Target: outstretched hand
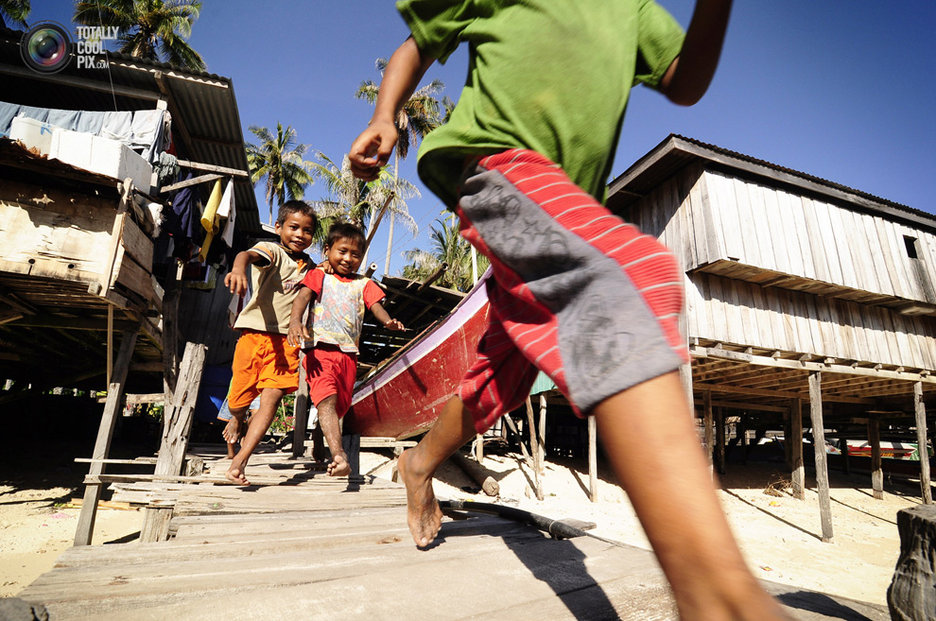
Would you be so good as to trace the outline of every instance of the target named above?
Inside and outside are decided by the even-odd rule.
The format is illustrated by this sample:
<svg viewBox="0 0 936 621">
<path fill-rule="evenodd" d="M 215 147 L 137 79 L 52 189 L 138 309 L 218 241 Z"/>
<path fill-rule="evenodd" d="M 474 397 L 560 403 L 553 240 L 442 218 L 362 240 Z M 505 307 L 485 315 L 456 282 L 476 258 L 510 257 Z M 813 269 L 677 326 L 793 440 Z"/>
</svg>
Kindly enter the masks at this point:
<svg viewBox="0 0 936 621">
<path fill-rule="evenodd" d="M 405 329 L 404 325 L 400 321 L 396 319 L 391 319 L 384 324 L 384 328 L 394 331 L 404 331 Z"/>
<path fill-rule="evenodd" d="M 225 287 L 229 289 L 232 294 L 240 295 L 246 292 L 248 287 L 248 280 L 246 274 L 242 272 L 232 271 L 225 275 L 224 282 Z"/>
<path fill-rule="evenodd" d="M 352 173 L 356 177 L 366 181 L 371 181 L 377 179 L 381 168 L 386 165 L 398 138 L 398 131 L 392 122 L 375 120 L 354 140 L 348 155 Z"/>
</svg>

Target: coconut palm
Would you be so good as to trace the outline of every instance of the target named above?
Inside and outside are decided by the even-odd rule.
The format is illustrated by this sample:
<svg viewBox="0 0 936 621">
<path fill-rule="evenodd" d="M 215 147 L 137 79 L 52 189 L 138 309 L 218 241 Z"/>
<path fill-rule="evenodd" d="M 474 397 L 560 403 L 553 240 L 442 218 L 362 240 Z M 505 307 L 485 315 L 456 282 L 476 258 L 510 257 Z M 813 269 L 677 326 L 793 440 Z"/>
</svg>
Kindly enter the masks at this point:
<svg viewBox="0 0 936 621">
<path fill-rule="evenodd" d="M 429 84 L 417 89 L 403 105 L 394 122 L 398 133 L 397 143 L 395 147 L 394 176 L 398 176 L 399 160 L 406 158 L 409 153 L 410 146 L 416 146 L 423 137 L 443 122 L 443 113 L 436 95 L 443 90 L 444 84 L 438 80 L 433 80 Z M 371 80 L 364 80 L 354 96 L 375 105 L 380 86 Z M 393 226 L 396 215 L 401 212 L 400 208 L 394 208 L 390 215 L 387 250 L 384 273 L 389 273 L 390 261 L 393 238 Z M 378 58 L 375 64 L 378 71 L 382 76 L 387 63 L 386 59 Z"/>
<path fill-rule="evenodd" d="M 76 3 L 73 21 L 78 24 L 97 26 L 114 26 L 119 28 L 120 52 L 151 61 L 163 61 L 182 68 L 195 71 L 205 71 L 205 64 L 202 58 L 186 41 L 191 35 L 192 25 L 199 16 L 201 5 L 200 0 L 80 0 Z"/>
<path fill-rule="evenodd" d="M 296 143 L 296 131 L 289 126 L 284 127 L 278 121 L 275 136 L 265 127 L 250 126 L 249 130 L 260 140 L 259 145 L 245 144 L 251 182 L 256 183 L 262 179 L 266 179 L 265 197 L 269 206 L 271 224 L 273 220 L 274 204 L 281 205 L 288 200 L 303 199 L 305 185 L 313 184 L 314 180 L 310 171 L 315 165 L 311 162 L 301 159 L 308 146 Z"/>
<path fill-rule="evenodd" d="M 410 263 L 403 270 L 403 277 L 415 280 L 424 280 L 430 276 L 444 263 L 448 265 L 446 271 L 435 283 L 462 291 L 467 291 L 474 285 L 474 271 L 472 265 L 472 249 L 469 243 L 460 236 L 458 224 L 454 217 L 446 220 L 437 220 L 438 226 L 432 226 L 431 234 L 432 251 L 414 250 L 407 252 L 405 256 Z M 480 254 L 477 258 L 477 273 L 482 273 L 489 264 L 487 258 Z"/>
<path fill-rule="evenodd" d="M 381 170 L 378 179 L 366 183 L 354 177 L 351 171 L 348 156 L 344 156 L 340 167 L 324 154 L 319 153 L 316 158 L 322 163 L 313 163 L 313 173 L 324 182 L 328 192 L 327 197 L 318 203 L 319 219 L 325 231 L 333 221 L 345 220 L 365 230 L 373 218 L 391 196 L 393 197 L 389 205 L 390 213 L 398 217 L 410 232 L 415 234 L 419 228 L 407 211 L 406 199 L 420 196 L 418 189 L 412 184 L 404 179 L 396 179 L 387 169 Z"/>
<path fill-rule="evenodd" d="M 26 19 L 31 12 L 30 0 L 0 0 L 0 26 L 4 27 L 15 26 L 23 28 L 27 28 Z"/>
</svg>

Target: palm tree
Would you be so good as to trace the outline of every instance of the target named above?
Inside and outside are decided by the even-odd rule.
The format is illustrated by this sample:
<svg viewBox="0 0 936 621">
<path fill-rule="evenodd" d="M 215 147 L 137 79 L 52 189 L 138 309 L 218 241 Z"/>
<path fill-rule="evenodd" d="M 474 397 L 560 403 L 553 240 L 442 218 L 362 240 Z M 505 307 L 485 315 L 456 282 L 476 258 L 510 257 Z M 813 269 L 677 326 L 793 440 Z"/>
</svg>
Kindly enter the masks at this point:
<svg viewBox="0 0 936 621">
<path fill-rule="evenodd" d="M 150 61 L 163 61 L 182 68 L 195 71 L 205 71 L 205 64 L 201 56 L 185 42 L 191 35 L 191 26 L 199 16 L 201 5 L 200 0 L 79 0 L 76 4 L 73 21 L 79 24 L 97 26 L 114 26 L 119 28 L 120 52 Z"/>
<path fill-rule="evenodd" d="M 275 136 L 265 127 L 252 126 L 248 128 L 260 141 L 259 145 L 245 144 L 252 183 L 257 183 L 261 178 L 266 178 L 265 196 L 270 210 L 270 222 L 273 222 L 274 200 L 278 206 L 289 200 L 303 198 L 305 186 L 314 183 L 310 170 L 315 164 L 302 160 L 308 145 L 296 144 L 296 131 L 289 126 L 284 128 L 278 121 Z"/>
<path fill-rule="evenodd" d="M 9 25 L 14 25 L 23 28 L 27 28 L 26 19 L 31 12 L 30 0 L 0 0 L 0 26 L 5 27 Z"/>
<path fill-rule="evenodd" d="M 328 193 L 327 198 L 318 203 L 319 220 L 325 232 L 331 223 L 340 220 L 348 221 L 366 231 L 368 224 L 390 197 L 393 196 L 389 207 L 391 214 L 399 217 L 409 231 L 415 235 L 418 229 L 415 222 L 406 209 L 406 199 L 420 196 L 419 191 L 414 185 L 404 179 L 396 179 L 387 169 L 382 169 L 377 180 L 366 183 L 354 177 L 350 169 L 350 163 L 346 154 L 340 167 L 324 154 L 318 153 L 317 158 L 321 163 L 312 163 L 314 174 L 325 183 Z"/>
<path fill-rule="evenodd" d="M 405 256 L 411 262 L 403 270 L 403 277 L 415 280 L 424 280 L 434 273 L 443 263 L 449 264 L 447 270 L 436 282 L 441 285 L 466 292 L 474 285 L 474 277 L 472 265 L 472 249 L 469 243 L 460 236 L 457 221 L 450 217 L 447 221 L 437 220 L 439 227 L 433 226 L 431 232 L 432 252 L 417 250 L 408 251 Z M 477 257 L 477 272 L 482 273 L 490 262 L 482 255 Z"/>
<path fill-rule="evenodd" d="M 398 178 L 399 161 L 407 157 L 410 146 L 416 146 L 423 137 L 443 122 L 443 113 L 436 95 L 444 89 L 444 84 L 438 80 L 433 81 L 414 92 L 398 113 L 395 123 L 399 138 L 395 147 L 394 176 Z M 371 80 L 365 80 L 360 85 L 355 95 L 358 99 L 362 99 L 375 105 L 380 86 Z M 400 213 L 400 208 L 391 209 L 388 242 L 384 273 L 389 273 L 395 215 Z M 375 64 L 378 72 L 382 75 L 388 61 L 379 57 Z"/>
</svg>

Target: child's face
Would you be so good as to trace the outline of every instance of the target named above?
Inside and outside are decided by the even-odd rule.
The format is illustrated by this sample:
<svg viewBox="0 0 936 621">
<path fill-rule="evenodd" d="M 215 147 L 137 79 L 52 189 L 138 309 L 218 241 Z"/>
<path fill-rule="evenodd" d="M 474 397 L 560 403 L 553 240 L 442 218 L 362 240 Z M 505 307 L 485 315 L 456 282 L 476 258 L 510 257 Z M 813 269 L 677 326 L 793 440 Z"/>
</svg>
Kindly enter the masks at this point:
<svg viewBox="0 0 936 621">
<path fill-rule="evenodd" d="M 363 254 L 359 244 L 356 240 L 345 238 L 341 238 L 331 245 L 325 248 L 325 252 L 326 258 L 335 273 L 345 276 L 356 273 L 361 263 Z"/>
<path fill-rule="evenodd" d="M 282 245 L 293 252 L 301 252 L 310 246 L 313 240 L 314 228 L 314 221 L 312 217 L 298 212 L 293 212 L 286 216 L 284 221 L 275 225 L 275 232 L 280 235 Z"/>
</svg>

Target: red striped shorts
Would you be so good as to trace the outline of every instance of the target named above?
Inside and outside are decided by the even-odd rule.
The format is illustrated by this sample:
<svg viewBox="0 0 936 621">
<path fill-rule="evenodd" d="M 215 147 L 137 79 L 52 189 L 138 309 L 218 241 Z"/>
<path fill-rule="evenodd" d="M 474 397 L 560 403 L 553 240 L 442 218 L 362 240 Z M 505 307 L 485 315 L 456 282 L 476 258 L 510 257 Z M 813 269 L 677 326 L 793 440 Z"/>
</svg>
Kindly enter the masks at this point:
<svg viewBox="0 0 936 621">
<path fill-rule="evenodd" d="M 547 374 L 568 399 L 580 417 L 604 400 L 635 385 L 671 371 L 688 360 L 685 341 L 679 333 L 678 322 L 683 296 L 683 276 L 673 255 L 652 236 L 646 235 L 610 212 L 570 180 L 559 166 L 533 151 L 515 149 L 482 158 L 466 169 L 458 206 L 462 235 L 491 261 L 494 276 L 486 281 L 490 303 L 489 326 L 479 345 L 477 358 L 459 385 L 457 393 L 473 416 L 478 432 L 488 428 L 499 416 L 521 405 L 540 370 Z"/>
</svg>

